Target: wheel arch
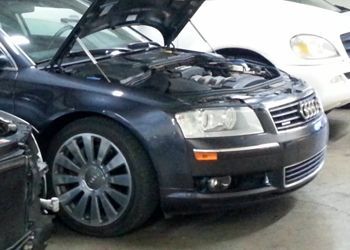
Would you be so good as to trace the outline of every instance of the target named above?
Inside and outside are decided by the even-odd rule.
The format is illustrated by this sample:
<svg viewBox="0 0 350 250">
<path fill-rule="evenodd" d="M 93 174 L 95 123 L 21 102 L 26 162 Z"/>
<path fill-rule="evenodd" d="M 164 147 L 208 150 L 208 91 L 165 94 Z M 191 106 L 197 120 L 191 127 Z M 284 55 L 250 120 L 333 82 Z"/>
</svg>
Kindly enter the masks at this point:
<svg viewBox="0 0 350 250">
<path fill-rule="evenodd" d="M 158 174 L 154 162 L 148 149 L 145 142 L 140 134 L 134 129 L 130 125 L 127 121 L 120 116 L 106 112 L 102 114 L 97 112 L 77 111 L 78 112 L 73 112 L 62 115 L 53 120 L 48 126 L 44 128 L 38 136 L 37 136 L 41 150 L 45 158 L 47 149 L 49 148 L 49 144 L 56 134 L 60 132 L 62 128 L 73 122 L 86 118 L 92 118 L 94 117 L 108 120 L 114 122 L 128 130 L 135 139 L 141 145 L 148 157 L 156 173 Z"/>
</svg>

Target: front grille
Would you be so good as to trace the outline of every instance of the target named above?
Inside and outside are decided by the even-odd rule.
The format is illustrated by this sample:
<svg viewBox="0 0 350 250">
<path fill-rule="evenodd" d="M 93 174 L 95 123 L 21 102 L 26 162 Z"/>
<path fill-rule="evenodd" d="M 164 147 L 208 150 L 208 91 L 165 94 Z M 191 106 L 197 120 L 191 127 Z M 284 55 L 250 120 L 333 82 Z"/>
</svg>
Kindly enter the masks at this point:
<svg viewBox="0 0 350 250">
<path fill-rule="evenodd" d="M 350 33 L 346 33 L 346 34 L 341 35 L 341 39 L 347 53 L 350 58 Z"/>
<path fill-rule="evenodd" d="M 311 95 L 303 99 L 284 105 L 270 109 L 270 113 L 278 131 L 283 131 L 294 128 L 302 126 L 315 119 L 319 116 L 322 110 L 320 103 L 315 95 Z"/>
<path fill-rule="evenodd" d="M 322 166 L 325 157 L 325 153 L 321 152 L 315 156 L 301 163 L 296 164 L 292 166 L 286 167 L 284 170 L 284 181 L 285 187 L 290 187 L 298 184 L 306 180 L 318 172 L 318 171 Z"/>
</svg>

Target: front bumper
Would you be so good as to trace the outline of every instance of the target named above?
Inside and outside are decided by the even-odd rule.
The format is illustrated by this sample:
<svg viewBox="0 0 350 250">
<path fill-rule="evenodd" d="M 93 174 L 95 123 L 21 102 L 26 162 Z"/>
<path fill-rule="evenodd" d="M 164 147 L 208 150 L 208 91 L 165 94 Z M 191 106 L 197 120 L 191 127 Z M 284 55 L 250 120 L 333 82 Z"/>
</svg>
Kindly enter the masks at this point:
<svg viewBox="0 0 350 250">
<path fill-rule="evenodd" d="M 298 189 L 312 180 L 323 166 L 329 130 L 326 116 L 322 115 L 321 117 L 303 127 L 280 133 L 241 137 L 235 140 L 228 141 L 228 138 L 214 139 L 208 143 L 208 139 L 204 140 L 191 140 L 188 147 L 194 150 L 212 150 L 207 145 L 225 145 L 224 149 L 218 150 L 218 161 L 212 162 L 197 162 L 193 156 L 189 156 L 194 184 L 194 189 L 178 189 L 174 188 L 161 190 L 162 205 L 165 213 L 170 214 L 180 214 L 229 208 L 271 197 Z M 221 192 L 210 192 L 203 185 L 208 178 L 218 177 L 229 176 L 233 179 L 229 188 Z"/>
<path fill-rule="evenodd" d="M 167 195 L 166 201 L 164 209 L 165 213 L 169 215 L 182 214 L 189 214 L 201 212 L 201 213 L 232 209 L 248 205 L 267 200 L 276 198 L 300 188 L 312 181 L 316 177 L 314 176 L 296 187 L 286 189 L 274 187 L 273 186 L 260 188 L 259 189 L 244 191 L 233 193 L 221 193 L 207 194 L 196 192 L 173 192 Z"/>
<path fill-rule="evenodd" d="M 319 96 L 326 112 L 335 108 L 340 107 L 346 104 L 350 103 L 350 63 L 349 59 L 344 60 L 340 59 L 341 60 L 328 63 L 308 66 L 304 65 L 297 65 L 281 66 L 281 70 L 282 69 L 292 75 L 305 81 L 309 84 L 315 89 Z"/>
</svg>

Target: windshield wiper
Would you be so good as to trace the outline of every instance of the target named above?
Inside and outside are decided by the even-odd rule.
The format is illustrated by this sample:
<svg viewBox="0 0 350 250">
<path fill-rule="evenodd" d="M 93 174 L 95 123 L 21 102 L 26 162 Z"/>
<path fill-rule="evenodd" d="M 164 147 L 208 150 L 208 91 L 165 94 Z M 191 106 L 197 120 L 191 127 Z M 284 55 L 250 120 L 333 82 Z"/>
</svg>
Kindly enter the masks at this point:
<svg viewBox="0 0 350 250">
<path fill-rule="evenodd" d="M 89 49 L 90 53 L 94 55 L 94 56 L 111 57 L 121 54 L 131 52 L 133 51 L 127 48 L 112 48 L 110 49 Z M 82 51 L 71 51 L 68 56 L 69 57 L 74 57 L 84 55 L 86 55 L 86 53 L 83 49 Z"/>
<path fill-rule="evenodd" d="M 98 56 L 98 60 L 105 58 L 117 56 L 121 54 L 123 54 L 132 52 L 134 51 L 128 48 L 121 47 L 121 48 L 101 49 L 91 49 L 89 50 L 90 54 L 95 55 L 93 56 Z M 82 50 L 80 51 L 72 51 L 66 56 L 69 58 L 82 56 L 86 56 L 87 55 L 86 51 Z M 49 58 L 48 59 L 44 59 L 36 62 L 37 65 L 40 65 L 48 63 L 53 59 Z"/>
<path fill-rule="evenodd" d="M 161 47 L 161 45 L 155 42 L 151 41 L 146 41 L 148 42 L 137 42 L 128 44 L 127 48 L 134 51 L 137 50 L 141 50 L 148 49 L 152 47 Z"/>
<path fill-rule="evenodd" d="M 37 66 L 38 65 L 45 64 L 50 62 L 51 60 L 51 58 L 47 59 L 45 59 L 35 62 Z"/>
</svg>

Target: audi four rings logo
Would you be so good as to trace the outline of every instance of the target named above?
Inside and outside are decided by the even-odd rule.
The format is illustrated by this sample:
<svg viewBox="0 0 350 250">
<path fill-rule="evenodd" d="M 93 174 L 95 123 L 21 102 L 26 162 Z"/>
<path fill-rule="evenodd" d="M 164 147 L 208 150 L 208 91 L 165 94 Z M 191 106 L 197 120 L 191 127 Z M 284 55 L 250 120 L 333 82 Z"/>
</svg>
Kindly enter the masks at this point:
<svg viewBox="0 0 350 250">
<path fill-rule="evenodd" d="M 321 110 L 321 108 L 319 102 L 315 99 L 311 99 L 313 100 L 309 100 L 301 102 L 300 103 L 300 113 L 305 120 L 311 119 L 312 118 L 316 116 Z"/>
</svg>

